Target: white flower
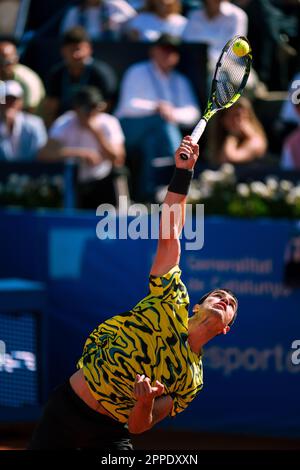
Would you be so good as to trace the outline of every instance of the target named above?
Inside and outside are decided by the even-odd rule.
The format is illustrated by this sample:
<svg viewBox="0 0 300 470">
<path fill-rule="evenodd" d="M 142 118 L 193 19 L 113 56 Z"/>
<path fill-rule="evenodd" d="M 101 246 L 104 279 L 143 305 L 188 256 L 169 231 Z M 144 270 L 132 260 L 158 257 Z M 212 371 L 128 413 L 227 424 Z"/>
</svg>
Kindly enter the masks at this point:
<svg viewBox="0 0 300 470">
<path fill-rule="evenodd" d="M 226 163 L 222 165 L 219 171 L 222 177 L 222 181 L 225 183 L 229 184 L 233 184 L 236 183 L 236 179 L 235 170 L 233 165 L 229 163 Z"/>
<path fill-rule="evenodd" d="M 200 176 L 199 175 L 200 184 L 210 183 L 214 183 L 218 182 L 222 179 L 222 175 L 221 175 L 216 171 L 208 170 L 204 170 Z"/>
<path fill-rule="evenodd" d="M 293 204 L 298 200 L 300 200 L 300 186 L 297 186 L 293 188 L 286 197 L 286 200 L 288 204 Z"/>
<path fill-rule="evenodd" d="M 275 176 L 268 176 L 265 180 L 266 185 L 270 191 L 275 192 L 278 190 L 279 185 L 278 178 Z"/>
<path fill-rule="evenodd" d="M 284 180 L 280 181 L 279 185 L 280 189 L 284 192 L 288 192 L 291 191 L 294 186 L 292 182 L 287 180 Z"/>
<path fill-rule="evenodd" d="M 200 201 L 199 200 L 201 199 L 202 195 L 201 190 L 194 185 L 190 187 L 188 198 L 190 202 Z"/>
<path fill-rule="evenodd" d="M 250 189 L 248 185 L 244 183 L 239 183 L 236 188 L 237 194 L 242 197 L 248 197 L 250 193 Z"/>
<path fill-rule="evenodd" d="M 262 182 L 258 181 L 255 181 L 250 183 L 250 188 L 252 193 L 260 197 L 265 198 L 270 198 L 272 195 L 270 188 L 269 188 Z"/>
<path fill-rule="evenodd" d="M 233 165 L 229 163 L 224 163 L 220 168 L 220 172 L 224 174 L 229 176 L 234 175 L 235 175 L 235 170 Z"/>
</svg>

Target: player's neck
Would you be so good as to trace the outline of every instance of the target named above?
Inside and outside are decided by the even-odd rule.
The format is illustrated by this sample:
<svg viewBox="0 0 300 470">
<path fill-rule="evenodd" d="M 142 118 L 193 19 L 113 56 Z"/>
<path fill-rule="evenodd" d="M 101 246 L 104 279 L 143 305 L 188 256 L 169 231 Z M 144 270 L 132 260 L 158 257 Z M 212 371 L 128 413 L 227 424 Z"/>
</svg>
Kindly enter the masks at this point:
<svg viewBox="0 0 300 470">
<path fill-rule="evenodd" d="M 200 354 L 203 346 L 213 338 L 217 335 L 214 325 L 210 325 L 205 321 L 196 323 L 190 320 L 188 330 L 188 342 L 191 350 L 196 354 Z"/>
</svg>

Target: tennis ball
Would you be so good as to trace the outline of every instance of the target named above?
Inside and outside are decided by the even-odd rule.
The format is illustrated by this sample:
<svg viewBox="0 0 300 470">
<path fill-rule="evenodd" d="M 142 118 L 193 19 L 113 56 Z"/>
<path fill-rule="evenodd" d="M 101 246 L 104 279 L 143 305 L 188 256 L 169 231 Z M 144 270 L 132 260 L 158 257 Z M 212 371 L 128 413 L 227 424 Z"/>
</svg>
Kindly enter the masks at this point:
<svg viewBox="0 0 300 470">
<path fill-rule="evenodd" d="M 242 57 L 248 54 L 250 50 L 249 44 L 244 40 L 240 39 L 241 40 L 237 40 L 233 45 L 233 51 L 238 57 Z"/>
</svg>

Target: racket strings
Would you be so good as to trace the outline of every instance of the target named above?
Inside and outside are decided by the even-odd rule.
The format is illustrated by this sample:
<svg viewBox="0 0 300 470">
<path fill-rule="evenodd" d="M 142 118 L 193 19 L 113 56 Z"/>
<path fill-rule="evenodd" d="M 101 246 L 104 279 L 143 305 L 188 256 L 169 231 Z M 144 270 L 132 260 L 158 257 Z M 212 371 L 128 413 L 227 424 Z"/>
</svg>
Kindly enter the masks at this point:
<svg viewBox="0 0 300 470">
<path fill-rule="evenodd" d="M 232 50 L 233 43 L 223 55 L 218 68 L 215 79 L 217 83 L 216 84 L 215 97 L 217 104 L 221 107 L 223 107 L 230 102 L 239 91 L 244 78 L 249 60 L 248 56 L 238 57 Z"/>
</svg>

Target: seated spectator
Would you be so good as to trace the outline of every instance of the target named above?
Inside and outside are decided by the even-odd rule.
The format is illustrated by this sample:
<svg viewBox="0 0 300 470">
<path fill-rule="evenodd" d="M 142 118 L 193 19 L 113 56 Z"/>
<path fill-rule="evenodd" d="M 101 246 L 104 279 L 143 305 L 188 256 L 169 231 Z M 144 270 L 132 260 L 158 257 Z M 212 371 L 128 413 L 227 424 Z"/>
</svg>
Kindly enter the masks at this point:
<svg viewBox="0 0 300 470">
<path fill-rule="evenodd" d="M 47 138 L 47 133 L 43 121 L 37 116 L 22 111 L 23 105 L 23 90 L 20 84 L 15 81 L 7 81 L 5 84 L 5 104 L 0 104 L 0 160 L 15 161 L 20 160 L 24 161 L 34 160 L 40 148 L 45 145 Z"/>
<path fill-rule="evenodd" d="M 49 127 L 56 117 L 68 110 L 72 108 L 72 97 L 76 89 L 84 85 L 91 85 L 97 87 L 103 95 L 106 101 L 112 99 L 116 91 L 117 85 L 116 75 L 110 66 L 103 62 L 93 59 L 92 54 L 92 45 L 88 36 L 83 28 L 79 27 L 75 27 L 65 33 L 62 39 L 62 44 L 61 53 L 63 57 L 63 62 L 54 67 L 50 73 L 47 88 L 47 97 L 45 101 L 44 111 L 45 121 Z"/>
<path fill-rule="evenodd" d="M 49 131 L 49 139 L 46 145 L 39 154 L 39 159 L 45 161 L 51 161 L 77 158 L 80 162 L 78 175 L 79 181 L 78 191 L 79 207 L 83 208 L 94 209 L 102 203 L 116 204 L 116 197 L 114 188 L 112 171 L 115 166 L 122 166 L 125 158 L 124 141 L 124 136 L 117 118 L 104 112 L 106 105 L 98 89 L 91 86 L 86 86 L 77 91 L 73 99 L 73 110 L 66 112 L 55 121 Z"/>
<path fill-rule="evenodd" d="M 229 39 L 236 35 L 247 35 L 248 20 L 247 16 L 243 10 L 227 1 L 215 0 L 203 0 L 203 7 L 199 9 L 193 10 L 188 14 L 188 21 L 182 36 L 184 42 L 196 42 L 207 43 L 209 46 L 209 56 L 210 68 L 213 69 L 224 46 Z"/>
<path fill-rule="evenodd" d="M 21 86 L 23 90 L 23 105 L 25 110 L 32 113 L 37 112 L 40 105 L 45 95 L 45 90 L 42 81 L 36 73 L 28 67 L 19 63 L 19 59 L 16 46 L 12 41 L 4 40 L 0 42 L 0 80 L 4 81 L 9 80 L 17 81 Z"/>
<path fill-rule="evenodd" d="M 126 28 L 128 37 L 134 40 L 155 42 L 159 38 L 161 34 L 168 34 L 180 38 L 187 22 L 187 19 L 181 15 L 181 2 L 178 0 L 147 0 L 145 9 L 127 23 Z"/>
<path fill-rule="evenodd" d="M 267 139 L 264 131 L 254 112 L 252 105 L 248 99 L 241 97 L 237 103 L 231 107 L 222 111 L 216 115 L 211 131 L 210 139 L 211 159 L 214 164 L 221 164 L 227 162 L 238 164 L 247 163 L 264 156 L 267 149 Z"/>
<path fill-rule="evenodd" d="M 81 0 L 78 5 L 71 7 L 63 20 L 61 31 L 63 33 L 76 26 L 82 26 L 87 32 L 92 39 L 97 39 L 101 38 L 114 39 L 118 37 L 123 24 L 136 14 L 136 11 L 124 0 L 112 0 L 108 1 L 102 0 Z"/>
<path fill-rule="evenodd" d="M 138 164 L 133 173 L 140 171 L 138 185 L 135 196 L 140 200 L 147 200 L 152 199 L 157 185 L 156 174 L 153 165 L 156 158 L 162 159 L 173 155 L 182 138 L 180 126 L 187 128 L 193 126 L 199 118 L 199 108 L 190 83 L 187 78 L 175 70 L 180 58 L 177 39 L 164 35 L 150 47 L 150 59 L 133 65 L 126 72 L 121 85 L 119 102 L 117 107 L 116 114 L 119 118 L 125 135 L 129 161 L 129 165 L 134 166 Z M 135 163 L 132 157 L 139 152 L 139 161 Z M 160 184 L 167 184 L 167 180 Z"/>
<path fill-rule="evenodd" d="M 299 123 L 299 127 L 290 134 L 286 139 L 284 143 L 282 156 L 281 163 L 281 167 L 286 170 L 300 170 L 300 120 Z M 294 105 L 296 112 L 300 119 L 300 103 Z"/>
<path fill-rule="evenodd" d="M 289 95 L 282 107 L 280 115 L 280 120 L 285 124 L 293 126 L 296 126 L 300 124 L 300 115 L 297 111 L 296 107 L 293 105 L 293 101 L 292 96 L 297 94 L 298 100 L 300 96 L 300 72 L 298 72 L 293 78 L 289 88 Z"/>
</svg>

